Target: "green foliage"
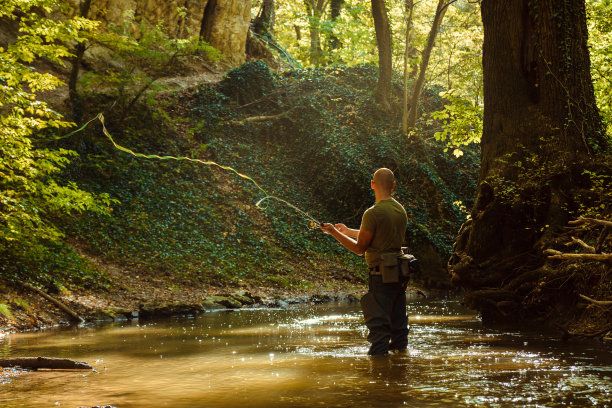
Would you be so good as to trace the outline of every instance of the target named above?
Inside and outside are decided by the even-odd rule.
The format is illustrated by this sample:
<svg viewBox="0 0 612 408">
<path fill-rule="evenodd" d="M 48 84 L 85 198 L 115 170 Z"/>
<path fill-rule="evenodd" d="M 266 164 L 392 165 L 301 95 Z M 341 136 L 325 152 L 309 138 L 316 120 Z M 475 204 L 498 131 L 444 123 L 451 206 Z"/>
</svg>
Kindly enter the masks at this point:
<svg viewBox="0 0 612 408">
<path fill-rule="evenodd" d="M 612 91 L 612 54 L 612 2 L 609 0 L 590 0 L 586 2 L 587 9 L 589 36 L 588 40 L 590 53 L 592 78 L 598 107 L 607 126 L 607 134 L 609 139 L 612 140 Z"/>
<path fill-rule="evenodd" d="M 589 186 L 588 190 L 578 197 L 578 215 L 585 217 L 589 217 L 603 219 L 607 219 L 612 212 L 612 173 L 608 167 L 608 175 L 601 170 L 596 171 L 585 169 L 581 175 L 588 177 L 589 182 Z"/>
<path fill-rule="evenodd" d="M 209 145 L 224 162 L 237 166 L 271 189 L 275 194 L 325 217 L 358 226 L 362 211 L 373 203 L 368 181 L 374 169 L 384 166 L 391 168 L 399 175 L 398 196 L 407 207 L 411 220 L 409 228 L 412 239 L 430 241 L 441 253 L 448 254 L 457 228 L 466 216 L 453 202 L 460 201 L 471 203 L 477 157 L 467 148 L 468 158 L 450 159 L 437 144 L 425 144 L 416 138 L 412 143 L 406 143 L 403 135 L 388 123 L 399 123 L 399 112 L 381 113 L 372 101 L 371 93 L 375 88 L 378 73 L 375 67 L 368 65 L 343 69 L 339 67 L 327 70 L 293 71 L 278 79 L 277 89 L 283 89 L 282 96 L 261 98 L 261 106 L 252 107 L 253 112 L 263 106 L 270 108 L 268 115 L 290 110 L 286 120 L 219 131 L 207 134 Z M 194 107 L 194 115 L 207 115 L 210 90 L 204 88 Z M 286 243 L 294 240 L 289 229 L 283 239 Z M 275 204 L 270 210 L 272 215 L 283 208 Z M 452 166 L 466 167 L 466 173 L 459 172 Z M 233 115 L 230 104 L 227 108 L 227 117 Z M 299 242 L 299 246 L 308 248 L 312 244 Z M 418 192 L 426 186 L 432 190 Z M 396 87 L 397 98 L 401 88 Z"/>
<path fill-rule="evenodd" d="M 0 315 L 4 316 L 5 318 L 12 319 L 13 316 L 9 305 L 2 303 L 0 303 Z"/>
<path fill-rule="evenodd" d="M 541 232 L 550 226 L 543 217 L 547 217 L 550 211 L 562 211 L 574 219 L 581 216 L 608 219 L 612 205 L 612 171 L 609 164 L 609 157 L 604 156 L 592 158 L 589 162 L 575 163 L 569 154 L 559 154 L 555 160 L 551 161 L 548 154 L 558 143 L 552 139 L 541 139 L 536 151 L 528 151 L 523 145 L 517 146 L 517 151 L 506 155 L 499 160 L 502 164 L 485 182 L 494 189 L 494 196 L 510 208 L 510 212 L 521 218 L 525 218 L 533 231 Z M 561 208 L 549 208 L 554 200 L 554 205 L 561 204 Z M 554 225 L 560 227 L 565 225 Z"/>
<path fill-rule="evenodd" d="M 257 100 L 274 89 L 275 85 L 273 77 L 267 65 L 261 61 L 255 61 L 244 64 L 240 67 L 230 71 L 219 85 L 219 90 L 226 96 L 239 104 L 245 104 Z"/>
<path fill-rule="evenodd" d="M 15 297 L 13 298 L 12 298 L 10 303 L 16 307 L 17 307 L 25 311 L 25 312 L 29 312 L 31 309 L 31 307 L 29 303 L 23 299 L 19 297 Z"/>
<path fill-rule="evenodd" d="M 202 40 L 197 35 L 184 39 L 178 39 L 170 37 L 163 26 L 159 24 L 153 25 L 144 20 L 135 22 L 132 10 L 128 10 L 124 15 L 124 26 L 116 26 L 110 25 L 88 35 L 88 39 L 91 44 L 101 45 L 110 51 L 110 56 L 115 63 L 104 71 L 89 71 L 80 80 L 80 84 L 85 92 L 94 93 L 108 93 L 117 101 L 124 106 L 133 104 L 146 90 L 153 87 L 155 81 L 165 76 L 189 69 L 185 64 L 191 61 L 202 65 L 204 60 L 215 61 L 221 57 L 220 52 Z"/>
<path fill-rule="evenodd" d="M 61 241 L 42 241 L 34 245 L 28 242 L 14 244 L 8 247 L 6 252 L 0 253 L 0 276 L 9 281 L 14 282 L 19 280 L 24 281 L 32 281 L 50 288 L 58 287 L 69 283 L 81 287 L 102 287 L 108 284 L 108 278 L 95 268 L 96 267 L 81 257 L 72 247 Z M 59 220 L 55 220 L 55 224 L 59 224 Z"/>
<path fill-rule="evenodd" d="M 51 218 L 58 213 L 70 213 L 88 210 L 101 213 L 107 212 L 112 199 L 106 194 L 92 194 L 82 190 L 72 181 L 59 182 L 58 174 L 76 153 L 66 149 L 51 149 L 39 140 L 42 134 L 53 129 L 59 130 L 73 126 L 37 97 L 42 92 L 53 90 L 63 83 L 51 74 L 36 71 L 30 66 L 37 58 L 44 58 L 53 63 L 63 65 L 62 59 L 71 55 L 62 43 L 78 40 L 80 30 L 91 30 L 96 23 L 80 18 L 58 21 L 51 18 L 43 18 L 41 14 L 50 15 L 60 3 L 54 0 L 23 1 L 9 0 L 3 2 L 0 8 L 0 18 L 19 21 L 19 36 L 5 48 L 0 48 L 0 171 L 0 257 L 6 263 L 8 256 L 29 257 L 30 251 L 46 240 L 57 241 L 62 235 Z M 8 267 L 4 263 L 2 271 Z"/>
<path fill-rule="evenodd" d="M 186 138 L 177 135 L 174 126 L 185 127 L 185 122 L 160 112 L 163 104 L 141 105 L 126 118 L 110 114 L 106 118 L 109 129 L 118 143 L 144 153 L 183 155 L 215 160 L 250 175 L 269 192 L 291 202 L 319 219 L 342 222 L 357 227 L 364 209 L 374 203 L 369 184 L 371 174 L 378 166 L 389 166 L 400 177 L 398 195 L 411 216 L 409 238 L 412 243 L 429 242 L 442 253 L 448 254 L 456 231 L 465 216 L 456 200 L 471 205 L 478 159 L 468 148 L 463 158 L 450 158 L 437 143 L 425 143 L 416 138 L 409 145 L 401 132 L 388 124 L 396 121 L 399 113 L 381 114 L 371 98 L 377 79 L 377 69 L 371 66 L 315 71 L 293 71 L 275 79 L 261 63 L 250 63 L 230 73 L 221 84 L 200 86 L 196 93 L 168 101 L 169 108 L 177 104 L 191 106 L 191 127 Z M 304 287 L 303 279 L 321 280 L 321 259 L 334 263 L 357 279 L 365 279 L 366 273 L 362 259 L 347 252 L 291 208 L 270 200 L 262 210 L 254 206 L 263 195 L 251 183 L 221 171 L 187 162 L 162 162 L 137 159 L 115 150 L 97 132 L 81 150 L 82 161 L 69 166 L 67 177 L 79 176 L 82 184 L 94 191 L 106 191 L 122 201 L 110 215 L 88 214 L 65 221 L 65 233 L 77 237 L 88 252 L 144 273 L 163 274 L 216 284 L 240 284 L 246 281 L 285 287 Z M 251 115 L 271 115 L 289 110 L 286 118 L 261 123 L 229 124 Z M 243 101 L 235 95 L 252 84 L 256 94 L 245 93 Z M 255 101 L 252 105 L 237 109 L 245 100 Z"/>
<path fill-rule="evenodd" d="M 474 143 L 479 143 L 482 133 L 482 126 L 483 110 L 482 106 L 475 106 L 468 100 L 459 96 L 455 95 L 450 91 L 439 94 L 448 101 L 443 110 L 431 113 L 431 118 L 441 121 L 442 130 L 435 133 L 434 136 L 437 141 L 447 144 L 445 151 L 450 148 L 454 149 L 453 153 L 457 156 L 463 154 L 458 146 L 468 145 Z"/>
<path fill-rule="evenodd" d="M 312 26 L 320 31 L 321 55 L 320 61 L 325 65 L 333 65 L 349 66 L 378 63 L 377 45 L 370 3 L 356 0 L 344 0 L 340 15 L 335 21 L 331 21 L 331 11 L 328 6 L 321 16 L 314 17 L 304 2 L 276 2 L 275 27 L 274 35 L 278 42 L 305 67 L 314 67 L 310 59 Z M 428 73 L 429 85 L 439 85 L 449 89 L 456 89 L 478 105 L 482 87 L 481 55 L 483 35 L 478 3 L 466 0 L 460 0 L 453 3 L 447 11 L 434 48 Z M 418 65 L 420 58 L 420 50 L 424 47 L 438 1 L 434 0 L 415 1 L 409 57 L 411 67 Z M 402 73 L 405 43 L 406 18 L 403 1 L 386 2 L 392 36 L 393 68 Z M 334 39 L 340 42 L 338 48 L 333 48 Z M 258 9 L 254 6 L 253 13 L 257 13 Z"/>
</svg>

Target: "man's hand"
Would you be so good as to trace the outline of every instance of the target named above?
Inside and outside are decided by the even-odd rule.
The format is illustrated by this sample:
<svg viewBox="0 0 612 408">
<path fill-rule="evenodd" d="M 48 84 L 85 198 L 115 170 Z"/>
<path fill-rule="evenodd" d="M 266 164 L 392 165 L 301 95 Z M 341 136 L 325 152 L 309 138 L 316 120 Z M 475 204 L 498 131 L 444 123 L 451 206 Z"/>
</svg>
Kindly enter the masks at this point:
<svg viewBox="0 0 612 408">
<path fill-rule="evenodd" d="M 346 235 L 349 230 L 349 228 L 345 225 L 341 223 L 337 223 L 339 224 L 335 224 L 335 228 L 340 232 Z"/>
<path fill-rule="evenodd" d="M 328 234 L 333 235 L 333 232 L 337 230 L 336 229 L 331 223 L 322 223 L 320 227 L 322 230 L 324 232 Z"/>
<path fill-rule="evenodd" d="M 345 248 L 358 255 L 363 255 L 367 249 L 369 247 L 373 237 L 373 232 L 365 230 L 355 230 L 348 228 L 342 224 L 336 224 L 335 226 L 329 223 L 322 223 L 320 227 L 322 231 L 332 236 L 342 244 Z"/>
</svg>

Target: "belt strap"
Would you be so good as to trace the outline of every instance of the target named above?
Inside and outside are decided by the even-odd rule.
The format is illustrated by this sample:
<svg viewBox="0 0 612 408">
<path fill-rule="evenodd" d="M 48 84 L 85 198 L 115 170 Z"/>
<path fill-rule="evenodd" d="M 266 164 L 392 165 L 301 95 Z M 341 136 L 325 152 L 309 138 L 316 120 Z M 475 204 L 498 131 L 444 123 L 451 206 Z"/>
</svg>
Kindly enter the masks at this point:
<svg viewBox="0 0 612 408">
<path fill-rule="evenodd" d="M 378 265 L 374 267 L 368 267 L 370 275 L 382 275 L 382 271 L 380 270 L 380 266 Z"/>
</svg>

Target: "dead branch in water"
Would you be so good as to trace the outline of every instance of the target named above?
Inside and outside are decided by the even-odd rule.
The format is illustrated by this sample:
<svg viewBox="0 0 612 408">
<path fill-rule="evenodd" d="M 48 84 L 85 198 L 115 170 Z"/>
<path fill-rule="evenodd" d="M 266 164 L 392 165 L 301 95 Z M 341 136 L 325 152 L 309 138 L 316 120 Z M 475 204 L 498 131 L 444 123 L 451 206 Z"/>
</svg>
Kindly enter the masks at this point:
<svg viewBox="0 0 612 408">
<path fill-rule="evenodd" d="M 36 357 L 20 357 L 18 358 L 0 358 L 0 367 L 17 367 L 33 369 L 35 370 L 43 368 L 50 369 L 92 369 L 94 368 L 85 362 L 75 361 L 70 359 L 64 358 Z"/>
<path fill-rule="evenodd" d="M 19 281 L 18 282 L 20 285 L 29 290 L 36 293 L 55 305 L 69 316 L 71 321 L 81 323 L 85 321 L 75 312 L 66 306 L 65 304 L 51 296 L 45 292 L 25 282 Z"/>
</svg>

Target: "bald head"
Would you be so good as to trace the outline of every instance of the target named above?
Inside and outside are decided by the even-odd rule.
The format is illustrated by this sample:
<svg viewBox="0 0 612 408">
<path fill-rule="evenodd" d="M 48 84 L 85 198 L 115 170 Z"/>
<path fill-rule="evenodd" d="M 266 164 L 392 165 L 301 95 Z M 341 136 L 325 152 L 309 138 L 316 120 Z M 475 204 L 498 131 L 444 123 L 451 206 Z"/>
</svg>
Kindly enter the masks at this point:
<svg viewBox="0 0 612 408">
<path fill-rule="evenodd" d="M 394 187 L 395 183 L 394 174 L 390 169 L 384 168 L 379 168 L 374 174 L 373 179 L 375 184 L 382 190 L 386 193 L 391 193 Z"/>
</svg>

